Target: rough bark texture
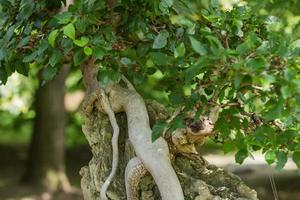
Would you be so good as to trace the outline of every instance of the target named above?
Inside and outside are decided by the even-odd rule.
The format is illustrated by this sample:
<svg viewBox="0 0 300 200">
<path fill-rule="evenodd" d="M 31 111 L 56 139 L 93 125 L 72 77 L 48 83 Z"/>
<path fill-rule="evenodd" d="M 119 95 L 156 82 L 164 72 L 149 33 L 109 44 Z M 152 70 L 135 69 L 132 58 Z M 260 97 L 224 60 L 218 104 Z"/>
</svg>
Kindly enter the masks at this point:
<svg viewBox="0 0 300 200">
<path fill-rule="evenodd" d="M 207 163 L 199 156 L 179 155 L 173 155 L 172 164 L 180 180 L 185 195 L 187 199 L 203 200 L 234 199 L 257 199 L 256 192 L 248 187 L 236 176 L 221 169 Z M 82 114 L 85 119 L 85 123 L 83 127 L 83 131 L 90 145 L 93 155 L 93 157 L 88 166 L 83 167 L 80 172 L 82 176 L 81 185 L 85 200 L 94 200 L 99 199 L 99 194 L 100 188 L 107 177 L 111 169 L 112 153 L 111 146 L 112 130 L 107 116 L 94 109 L 92 113 L 88 114 L 83 111 Z M 122 199 L 126 199 L 124 177 L 124 170 L 128 161 L 135 155 L 128 142 L 127 137 L 126 118 L 124 114 L 118 114 L 118 123 L 120 126 L 120 137 L 119 141 L 120 157 L 120 161 L 117 175 L 109 188 L 108 197 L 113 200 Z M 158 189 L 150 174 L 142 179 L 139 185 L 139 199 L 146 200 L 154 200 L 161 199 Z M 159 118 L 163 117 L 164 113 L 156 112 L 158 107 L 148 103 L 148 110 L 150 118 L 152 122 Z"/>
<path fill-rule="evenodd" d="M 27 166 L 23 180 L 25 183 L 40 186 L 51 191 L 61 190 L 65 191 L 70 189 L 70 185 L 65 173 L 65 133 L 66 117 L 64 108 L 65 80 L 68 73 L 68 67 L 63 67 L 58 75 L 54 79 L 39 87 L 36 93 L 36 100 L 35 104 L 36 114 L 32 138 L 29 151 L 29 156 Z"/>
</svg>

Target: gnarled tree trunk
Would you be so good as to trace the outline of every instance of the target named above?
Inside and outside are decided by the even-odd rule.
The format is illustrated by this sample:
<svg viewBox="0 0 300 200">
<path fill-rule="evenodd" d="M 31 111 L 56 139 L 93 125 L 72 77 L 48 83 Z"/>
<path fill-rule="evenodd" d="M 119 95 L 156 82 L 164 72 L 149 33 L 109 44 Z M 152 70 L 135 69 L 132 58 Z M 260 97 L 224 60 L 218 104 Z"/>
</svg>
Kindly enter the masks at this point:
<svg viewBox="0 0 300 200">
<path fill-rule="evenodd" d="M 147 107 L 143 99 L 137 92 L 128 80 L 123 75 L 122 80 L 124 84 L 109 83 L 106 87 L 100 87 L 97 79 L 98 67 L 92 58 L 81 67 L 83 74 L 83 80 L 87 90 L 86 96 L 81 107 L 81 113 L 85 119 L 85 123 L 83 126 L 83 131 L 92 149 L 93 157 L 88 166 L 81 168 L 82 179 L 81 184 L 84 196 L 86 200 L 100 199 L 104 200 L 108 197 L 115 200 L 120 199 L 126 199 L 131 200 L 144 199 L 183 200 L 187 198 L 200 200 L 209 199 L 257 199 L 256 192 L 245 185 L 238 177 L 206 163 L 201 157 L 193 155 L 189 155 L 184 156 L 172 150 L 177 148 L 172 146 L 171 142 L 167 143 L 162 137 L 153 142 L 151 140 L 151 123 L 161 116 L 164 109 L 156 104 L 152 104 Z M 120 131 L 122 137 L 117 144 L 116 138 Z M 117 121 L 114 113 L 119 113 L 119 123 Z M 132 159 L 127 166 L 124 174 L 125 166 L 129 159 Z M 116 176 L 111 180 L 114 170 L 116 170 Z M 120 159 L 118 168 L 116 158 Z M 106 192 L 106 188 L 110 184 L 110 188 Z M 111 150 L 111 140 L 113 141 Z M 103 113 L 107 114 L 108 118 Z"/>
<path fill-rule="evenodd" d="M 255 191 L 251 189 L 242 182 L 240 178 L 213 165 L 208 164 L 200 156 L 186 156 L 179 154 L 175 154 L 172 159 L 172 164 L 181 183 L 186 199 L 205 200 L 216 199 L 214 200 L 223 199 L 257 199 Z M 111 170 L 112 156 L 111 144 L 112 134 L 112 129 L 109 120 L 107 116 L 94 109 L 91 113 L 87 113 L 83 109 L 81 113 L 85 119 L 83 127 L 83 131 L 89 142 L 93 155 L 93 157 L 89 164 L 81 169 L 80 173 L 82 176 L 81 185 L 85 200 L 99 200 L 99 193 L 101 186 L 107 178 Z M 119 159 L 119 165 L 117 174 L 109 188 L 107 195 L 110 199 L 116 200 L 121 199 L 126 199 L 125 184 L 125 179 L 124 175 L 127 162 L 134 156 L 134 152 L 128 140 L 127 132 L 126 117 L 124 113 L 119 113 L 117 117 L 120 128 L 119 148 L 120 152 Z M 146 200 L 154 200 L 161 199 L 159 190 L 149 173 L 147 176 L 143 177 L 138 187 L 139 199 Z M 147 108 L 150 116 L 150 120 L 154 121 L 164 115 L 153 103 L 148 103 Z M 161 167 L 157 164 L 157 168 Z"/>
</svg>

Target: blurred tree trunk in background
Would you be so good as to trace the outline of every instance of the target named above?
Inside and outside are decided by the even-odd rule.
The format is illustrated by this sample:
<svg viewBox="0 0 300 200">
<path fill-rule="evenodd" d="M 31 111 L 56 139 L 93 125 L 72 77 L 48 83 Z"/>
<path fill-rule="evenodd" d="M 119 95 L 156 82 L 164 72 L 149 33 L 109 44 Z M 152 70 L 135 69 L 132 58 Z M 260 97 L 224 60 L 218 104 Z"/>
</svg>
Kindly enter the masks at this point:
<svg viewBox="0 0 300 200">
<path fill-rule="evenodd" d="M 44 85 L 40 85 L 36 93 L 35 105 L 36 117 L 35 117 L 33 133 L 31 141 L 26 169 L 23 179 L 24 183 L 36 186 L 41 186 L 41 188 L 53 191 L 61 190 L 66 192 L 71 188 L 65 172 L 65 138 L 66 114 L 64 106 L 65 81 L 70 67 L 64 66 L 55 78 Z"/>
</svg>

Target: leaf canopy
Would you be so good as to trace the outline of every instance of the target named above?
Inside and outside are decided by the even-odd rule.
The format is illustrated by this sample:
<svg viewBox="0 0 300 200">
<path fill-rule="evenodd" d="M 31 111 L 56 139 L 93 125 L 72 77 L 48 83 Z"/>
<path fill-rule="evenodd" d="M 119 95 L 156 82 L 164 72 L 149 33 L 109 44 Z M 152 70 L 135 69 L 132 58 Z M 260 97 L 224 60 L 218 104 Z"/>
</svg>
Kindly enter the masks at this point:
<svg viewBox="0 0 300 200">
<path fill-rule="evenodd" d="M 126 0 L 118 1 L 113 9 L 105 1 L 77 0 L 66 12 L 54 14 L 48 1 L 18 0 L 0 0 L 0 82 L 5 84 L 9 76 L 16 71 L 25 75 L 32 64 L 43 68 L 43 78 L 47 81 L 53 78 L 66 58 L 71 55 L 73 68 L 80 70 L 79 66 L 90 57 L 94 57 L 99 65 L 99 82 L 104 84 L 111 80 L 118 82 L 122 73 L 138 86 L 144 87 L 149 79 L 156 78 L 159 92 L 167 97 L 165 102 L 172 108 L 184 108 L 183 113 L 195 109 L 205 116 L 215 104 L 221 107 L 219 118 L 215 125 L 217 136 L 215 141 L 224 144 L 224 151 L 237 150 L 236 161 L 241 164 L 253 151 L 262 150 L 268 163 L 276 163 L 278 169 L 283 168 L 289 154 L 293 155 L 293 159 L 299 167 L 300 135 L 300 44 L 299 39 L 283 33 L 284 25 L 274 17 L 257 15 L 255 11 L 244 5 L 236 5 L 230 10 L 223 10 L 218 1 L 207 1 L 161 0 L 146 1 L 138 0 Z M 177 118 L 168 124 L 157 124 L 154 128 L 153 139 L 157 139 L 166 127 L 180 127 L 182 119 Z"/>
</svg>

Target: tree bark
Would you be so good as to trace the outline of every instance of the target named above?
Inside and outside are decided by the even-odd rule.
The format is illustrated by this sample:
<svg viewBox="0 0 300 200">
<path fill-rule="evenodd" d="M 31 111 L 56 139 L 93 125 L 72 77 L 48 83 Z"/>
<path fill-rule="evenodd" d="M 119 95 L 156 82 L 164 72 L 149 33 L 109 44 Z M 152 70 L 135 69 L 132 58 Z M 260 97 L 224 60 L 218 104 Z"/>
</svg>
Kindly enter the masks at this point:
<svg viewBox="0 0 300 200">
<path fill-rule="evenodd" d="M 34 123 L 34 127 L 29 152 L 29 156 L 27 165 L 23 180 L 25 183 L 42 187 L 42 189 L 53 191 L 61 190 L 66 191 L 70 189 L 70 185 L 65 172 L 65 137 L 66 115 L 64 106 L 65 82 L 69 69 L 69 67 L 65 66 L 61 68 L 59 73 L 54 79 L 39 87 L 36 93 L 35 107 L 36 115 Z"/>
<path fill-rule="evenodd" d="M 199 156 L 192 156 L 177 154 L 173 155 L 172 164 L 181 183 L 186 199 L 204 200 L 235 199 L 244 200 L 249 199 L 256 200 L 257 196 L 255 191 L 251 189 L 242 182 L 240 178 L 213 165 L 210 165 Z M 106 115 L 94 109 L 91 113 L 86 113 L 83 109 L 81 113 L 85 119 L 85 123 L 83 126 L 83 131 L 90 145 L 93 157 L 88 166 L 83 167 L 80 172 L 82 176 L 81 185 L 85 200 L 99 200 L 99 193 L 101 186 L 109 174 L 111 169 L 112 155 L 111 145 L 112 131 L 110 123 Z M 108 197 L 113 200 L 126 199 L 124 171 L 127 163 L 134 155 L 132 148 L 128 141 L 126 117 L 124 113 L 119 113 L 117 117 L 120 128 L 119 149 L 120 150 L 118 172 L 107 193 Z M 148 173 L 141 181 L 138 187 L 139 199 L 146 200 L 154 200 L 161 199 L 159 191 L 152 177 Z M 148 103 L 147 107 L 152 123 L 165 115 L 153 103 Z"/>
</svg>

